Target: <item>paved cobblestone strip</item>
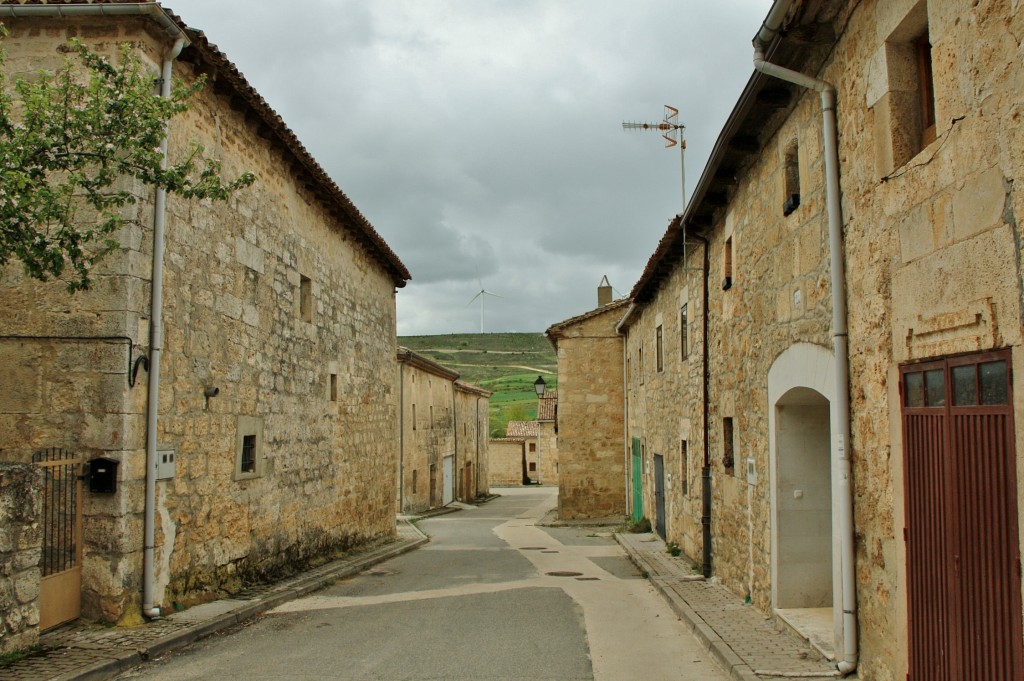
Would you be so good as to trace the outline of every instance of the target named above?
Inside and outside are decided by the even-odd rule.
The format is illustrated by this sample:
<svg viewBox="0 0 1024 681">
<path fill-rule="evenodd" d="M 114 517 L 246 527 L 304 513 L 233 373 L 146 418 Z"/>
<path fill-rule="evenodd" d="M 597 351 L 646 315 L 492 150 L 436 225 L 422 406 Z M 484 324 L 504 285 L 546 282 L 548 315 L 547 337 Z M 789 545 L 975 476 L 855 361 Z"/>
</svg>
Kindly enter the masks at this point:
<svg viewBox="0 0 1024 681">
<path fill-rule="evenodd" d="M 97 681 L 109 678 L 150 657 L 188 644 L 239 622 L 283 602 L 316 590 L 334 580 L 355 574 L 377 563 L 413 549 L 429 540 L 410 522 L 400 521 L 396 540 L 309 570 L 277 583 L 252 586 L 233 598 L 215 602 L 222 607 L 212 609 L 208 616 L 186 617 L 186 610 L 178 620 L 173 615 L 135 627 L 109 627 L 86 623 L 76 623 L 41 636 L 40 643 L 45 651 L 0 669 L 0 681 Z"/>
<path fill-rule="evenodd" d="M 666 598 L 680 616 L 703 641 L 735 679 L 742 681 L 778 678 L 799 678 L 805 681 L 822 681 L 836 678 L 839 674 L 808 643 L 788 630 L 779 628 L 772 619 L 743 602 L 724 587 L 704 580 L 687 559 L 671 556 L 660 538 L 652 534 L 620 534 L 615 537 L 639 567 L 646 572 L 654 585 Z"/>
</svg>

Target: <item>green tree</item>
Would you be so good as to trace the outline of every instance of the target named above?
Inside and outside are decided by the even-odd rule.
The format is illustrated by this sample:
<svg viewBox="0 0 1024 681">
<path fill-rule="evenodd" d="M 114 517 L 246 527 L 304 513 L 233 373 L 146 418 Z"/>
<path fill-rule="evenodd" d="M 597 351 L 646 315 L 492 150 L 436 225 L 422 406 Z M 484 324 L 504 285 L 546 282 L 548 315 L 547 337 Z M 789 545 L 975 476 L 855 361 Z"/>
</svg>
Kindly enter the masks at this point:
<svg viewBox="0 0 1024 681">
<path fill-rule="evenodd" d="M 204 148 L 194 143 L 183 159 L 162 166 L 161 142 L 170 119 L 187 109 L 188 100 L 204 86 L 202 78 L 191 85 L 175 82 L 170 99 L 159 96 L 153 79 L 127 45 L 122 45 L 115 61 L 97 54 L 75 39 L 59 49 L 66 54 L 62 67 L 53 73 L 43 71 L 30 78 L 17 78 L 11 87 L 5 74 L 5 54 L 0 49 L 0 267 L 19 259 L 28 275 L 39 280 L 65 279 L 69 293 L 89 288 L 91 269 L 106 255 L 120 245 L 111 237 L 125 223 L 124 208 L 138 200 L 128 188 L 132 179 L 187 198 L 225 200 L 237 189 L 251 185 L 255 178 L 248 172 L 229 182 L 222 179 L 220 162 L 204 157 Z"/>
</svg>

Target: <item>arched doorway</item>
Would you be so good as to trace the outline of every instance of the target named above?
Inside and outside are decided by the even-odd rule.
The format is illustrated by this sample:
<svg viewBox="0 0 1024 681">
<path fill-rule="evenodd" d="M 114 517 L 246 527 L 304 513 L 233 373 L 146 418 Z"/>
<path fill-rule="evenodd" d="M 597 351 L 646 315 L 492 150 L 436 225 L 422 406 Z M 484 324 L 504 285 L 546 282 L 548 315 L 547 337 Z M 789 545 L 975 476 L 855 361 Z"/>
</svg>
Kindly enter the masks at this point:
<svg viewBox="0 0 1024 681">
<path fill-rule="evenodd" d="M 794 388 L 786 393 L 775 405 L 776 475 L 776 489 L 777 559 L 780 567 L 776 589 L 776 609 L 831 608 L 833 596 L 832 569 L 832 513 L 829 402 L 819 393 L 808 388 Z"/>
<path fill-rule="evenodd" d="M 839 553 L 832 503 L 834 494 L 832 438 L 833 431 L 834 367 L 833 353 L 823 347 L 806 343 L 792 345 L 775 360 L 768 374 L 768 403 L 772 522 L 772 601 L 775 612 L 827 656 L 833 659 L 841 653 L 842 599 Z"/>
</svg>

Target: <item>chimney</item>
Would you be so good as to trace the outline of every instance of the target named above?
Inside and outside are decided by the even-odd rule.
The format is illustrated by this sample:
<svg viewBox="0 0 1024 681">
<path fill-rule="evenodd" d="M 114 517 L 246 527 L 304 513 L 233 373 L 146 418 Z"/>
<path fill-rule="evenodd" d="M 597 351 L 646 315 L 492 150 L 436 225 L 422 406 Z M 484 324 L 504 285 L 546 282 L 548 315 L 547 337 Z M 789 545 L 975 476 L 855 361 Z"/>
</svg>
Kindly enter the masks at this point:
<svg viewBox="0 0 1024 681">
<path fill-rule="evenodd" d="M 597 290 L 598 296 L 598 308 L 609 304 L 613 301 L 613 289 L 611 285 L 608 281 L 606 274 L 600 282 Z"/>
</svg>

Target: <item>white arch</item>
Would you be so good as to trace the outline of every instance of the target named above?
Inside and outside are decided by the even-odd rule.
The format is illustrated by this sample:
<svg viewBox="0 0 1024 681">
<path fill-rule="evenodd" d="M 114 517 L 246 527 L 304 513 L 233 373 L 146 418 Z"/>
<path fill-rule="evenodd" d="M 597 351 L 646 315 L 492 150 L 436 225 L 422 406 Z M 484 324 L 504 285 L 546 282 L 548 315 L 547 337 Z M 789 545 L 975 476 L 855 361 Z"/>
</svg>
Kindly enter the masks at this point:
<svg viewBox="0 0 1024 681">
<path fill-rule="evenodd" d="M 779 519 L 778 438 L 776 418 L 780 404 L 790 391 L 797 389 L 811 390 L 821 395 L 830 404 L 829 419 L 833 440 L 831 444 L 832 500 L 836 499 L 835 451 L 834 433 L 839 432 L 834 406 L 835 401 L 834 356 L 832 351 L 818 345 L 803 342 L 793 344 L 778 356 L 768 372 L 768 401 L 769 469 L 771 504 L 771 531 L 772 551 L 771 555 L 772 607 L 778 609 L 779 561 Z M 833 630 L 835 635 L 842 631 L 842 599 L 839 530 L 836 523 L 836 515 L 833 508 L 832 537 Z"/>
</svg>

